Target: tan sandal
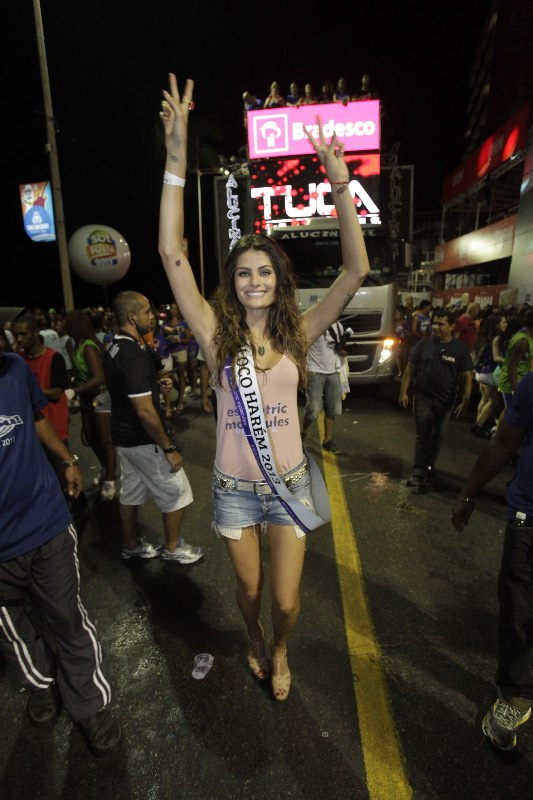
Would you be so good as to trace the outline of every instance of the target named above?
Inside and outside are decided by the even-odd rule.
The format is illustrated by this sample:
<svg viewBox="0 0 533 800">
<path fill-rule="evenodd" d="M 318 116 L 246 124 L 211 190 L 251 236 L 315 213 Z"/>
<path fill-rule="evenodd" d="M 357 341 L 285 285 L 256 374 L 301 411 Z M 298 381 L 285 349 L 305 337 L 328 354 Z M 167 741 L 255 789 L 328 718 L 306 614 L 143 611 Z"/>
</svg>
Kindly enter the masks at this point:
<svg viewBox="0 0 533 800">
<path fill-rule="evenodd" d="M 274 656 L 274 641 L 272 636 L 270 643 L 272 666 L 271 679 L 274 698 L 278 701 L 285 701 L 289 695 L 291 684 L 291 674 L 288 669 L 286 649 L 281 656 Z M 283 660 L 287 668 L 287 672 L 280 673 Z"/>
<path fill-rule="evenodd" d="M 250 669 L 253 675 L 257 680 L 262 681 L 269 677 L 270 673 L 270 666 L 265 651 L 265 647 L 263 630 L 261 627 L 261 638 L 256 640 L 249 639 L 249 645 L 250 651 L 247 657 Z"/>
</svg>

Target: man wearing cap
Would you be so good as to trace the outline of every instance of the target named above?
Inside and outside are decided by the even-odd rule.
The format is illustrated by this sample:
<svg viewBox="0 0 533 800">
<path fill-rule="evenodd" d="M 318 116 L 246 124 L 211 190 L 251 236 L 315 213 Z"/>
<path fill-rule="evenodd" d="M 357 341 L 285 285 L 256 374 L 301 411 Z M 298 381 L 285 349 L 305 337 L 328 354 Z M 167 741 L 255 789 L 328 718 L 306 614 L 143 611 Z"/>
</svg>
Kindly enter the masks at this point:
<svg viewBox="0 0 533 800">
<path fill-rule="evenodd" d="M 80 494 L 82 482 L 76 456 L 71 454 L 43 413 L 47 401 L 28 367 L 18 354 L 6 352 L 0 354 L 0 537 L 0 650 L 18 673 L 24 686 L 29 689 L 28 714 L 34 724 L 46 724 L 59 713 L 62 705 L 84 734 L 93 753 L 100 756 L 112 750 L 121 739 L 121 728 L 108 710 L 111 692 L 96 631 L 81 601 L 80 593 L 76 531 L 58 480 L 44 452 L 44 446 L 63 463 L 67 494 L 74 497 Z M 54 653 L 47 641 L 36 632 L 25 607 L 29 599 L 41 611 L 54 637 Z M 24 309 L 0 308 L 0 324 L 14 319 Z"/>
</svg>

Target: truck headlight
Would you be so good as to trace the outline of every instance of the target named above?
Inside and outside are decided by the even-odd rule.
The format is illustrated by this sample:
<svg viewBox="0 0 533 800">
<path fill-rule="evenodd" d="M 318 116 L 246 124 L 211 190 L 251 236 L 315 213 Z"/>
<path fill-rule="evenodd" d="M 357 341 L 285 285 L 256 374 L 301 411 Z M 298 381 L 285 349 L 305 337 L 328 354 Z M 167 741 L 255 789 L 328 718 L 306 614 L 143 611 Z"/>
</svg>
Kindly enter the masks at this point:
<svg viewBox="0 0 533 800">
<path fill-rule="evenodd" d="M 381 365 L 392 358 L 394 354 L 394 348 L 396 345 L 396 340 L 392 339 L 385 339 L 383 343 L 382 349 L 380 354 L 378 363 Z"/>
</svg>

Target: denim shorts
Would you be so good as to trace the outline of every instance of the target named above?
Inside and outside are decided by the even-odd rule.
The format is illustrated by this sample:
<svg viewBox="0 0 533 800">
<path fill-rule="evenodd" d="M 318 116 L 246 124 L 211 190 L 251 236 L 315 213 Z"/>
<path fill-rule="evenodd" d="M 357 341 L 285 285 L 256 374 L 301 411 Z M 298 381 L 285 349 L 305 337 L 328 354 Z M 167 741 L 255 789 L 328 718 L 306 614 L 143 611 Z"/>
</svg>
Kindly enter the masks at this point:
<svg viewBox="0 0 533 800">
<path fill-rule="evenodd" d="M 214 521 L 213 526 L 216 532 L 224 537 L 237 540 L 241 539 L 242 529 L 259 523 L 264 531 L 268 524 L 292 526 L 298 539 L 305 536 L 305 532 L 297 525 L 276 496 L 272 494 L 256 494 L 254 491 L 221 487 L 215 475 L 213 479 L 212 492 L 214 511 Z M 307 470 L 302 478 L 290 487 L 291 493 L 309 509 L 314 510 L 311 497 L 311 489 L 310 474 Z M 217 470 L 217 474 L 224 477 L 231 478 L 231 476 L 225 476 Z"/>
</svg>

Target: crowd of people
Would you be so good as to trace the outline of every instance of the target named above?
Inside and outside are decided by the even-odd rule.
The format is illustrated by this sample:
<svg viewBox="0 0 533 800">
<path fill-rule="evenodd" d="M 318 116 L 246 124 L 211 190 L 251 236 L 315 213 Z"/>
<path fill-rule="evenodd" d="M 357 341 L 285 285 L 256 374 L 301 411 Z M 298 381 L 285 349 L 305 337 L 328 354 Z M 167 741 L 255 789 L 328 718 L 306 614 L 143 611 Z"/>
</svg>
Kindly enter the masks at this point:
<svg viewBox="0 0 533 800">
<path fill-rule="evenodd" d="M 288 94 L 283 94 L 277 81 L 273 81 L 270 85 L 268 94 L 262 99 L 252 92 L 247 90 L 242 95 L 245 124 L 246 124 L 246 112 L 265 108 L 298 107 L 303 105 L 333 103 L 341 103 L 345 105 L 351 101 L 359 101 L 373 99 L 377 99 L 378 95 L 370 86 L 370 76 L 368 72 L 364 72 L 361 77 L 359 87 L 351 92 L 347 80 L 343 75 L 339 78 L 336 84 L 330 81 L 324 81 L 318 94 L 310 82 L 305 83 L 303 94 L 300 92 L 299 85 L 291 81 Z"/>
<path fill-rule="evenodd" d="M 210 303 L 201 295 L 183 247 L 188 118 L 193 106 L 193 82 L 187 80 L 182 96 L 171 73 L 161 109 L 166 151 L 160 214 L 159 251 L 174 301 L 156 309 L 142 293 L 130 289 L 115 296 L 111 310 L 95 309 L 43 314 L 39 309 L 0 308 L 0 382 L 5 439 L 2 454 L 0 568 L 0 648 L 30 691 L 28 714 L 35 724 L 47 723 L 64 708 L 81 728 L 96 756 L 111 752 L 121 739 L 121 728 L 109 709 L 111 691 L 105 658 L 80 596 L 76 533 L 69 504 L 80 497 L 83 479 L 68 437 L 68 415 L 79 407 L 84 437 L 101 465 L 101 501 L 115 499 L 117 470 L 120 466 L 119 502 L 124 560 L 160 558 L 180 564 L 194 564 L 203 557 L 201 548 L 183 541 L 181 523 L 194 496 L 167 418 L 185 410 L 186 397 L 197 397 L 206 414 L 216 409 L 215 455 L 212 480 L 213 528 L 224 542 L 235 575 L 236 599 L 248 637 L 247 665 L 256 680 L 270 680 L 274 700 L 286 701 L 292 686 L 286 645 L 298 619 L 307 533 L 330 520 L 324 481 L 302 441 L 321 408 L 326 412 L 326 436 L 321 446 L 331 457 L 340 453 L 333 439 L 333 422 L 341 412 L 338 377 L 344 331 L 337 321 L 370 270 L 362 232 L 348 187 L 349 175 L 342 145 L 335 136 L 328 142 L 319 123 L 317 137 L 307 134 L 330 182 L 341 234 L 343 268 L 322 301 L 301 314 L 296 303 L 294 278 L 288 257 L 273 239 L 255 234 L 242 236 L 229 253 L 216 291 Z M 483 732 L 497 748 L 506 750 L 516 745 L 515 729 L 529 718 L 533 696 L 533 627 L 530 610 L 533 587 L 528 561 L 533 524 L 533 309 L 524 306 L 511 315 L 472 303 L 462 310 L 435 308 L 425 300 L 416 308 L 397 306 L 399 403 L 407 409 L 413 384 L 416 437 L 412 476 L 407 483 L 419 492 L 430 481 L 449 418 L 468 412 L 473 385 L 496 388 L 498 395 L 481 389 L 474 434 L 496 427 L 494 455 L 477 463 L 451 516 L 460 531 L 472 514 L 474 494 L 520 449 L 520 466 L 509 493 L 508 545 L 501 570 L 507 593 L 502 617 L 497 701 L 484 717 Z M 137 511 L 150 495 L 161 509 L 165 543 L 156 547 L 139 538 Z M 35 630 L 26 609 L 30 589 L 32 601 L 45 616 L 56 642 L 55 655 Z M 265 575 L 262 539 L 266 538 L 270 559 L 270 638 L 267 644 L 261 613 Z M 300 430 L 298 390 L 307 385 L 307 401 Z M 272 424 L 279 406 L 283 406 L 283 425 Z M 520 547 L 516 547 L 515 526 L 520 528 Z M 333 95 L 342 103 L 342 84 Z M 178 404 L 168 401 L 174 389 Z"/>
<path fill-rule="evenodd" d="M 476 414 L 471 429 L 472 435 L 489 440 L 495 436 L 498 421 L 502 418 L 519 381 L 530 369 L 533 352 L 533 308 L 526 302 L 517 307 L 498 308 L 488 304 L 482 311 L 478 302 L 472 302 L 463 308 L 454 301 L 445 310 L 449 312 L 453 336 L 464 344 L 472 360 L 473 393 L 476 399 Z M 422 299 L 417 307 L 413 307 L 412 298 L 408 298 L 407 304 L 397 304 L 395 315 L 395 332 L 400 344 L 397 350 L 396 360 L 399 379 L 404 375 L 415 347 L 419 342 L 430 338 L 434 330 L 433 322 L 436 314 L 441 314 L 441 307 L 432 307 L 431 300 Z"/>
</svg>

